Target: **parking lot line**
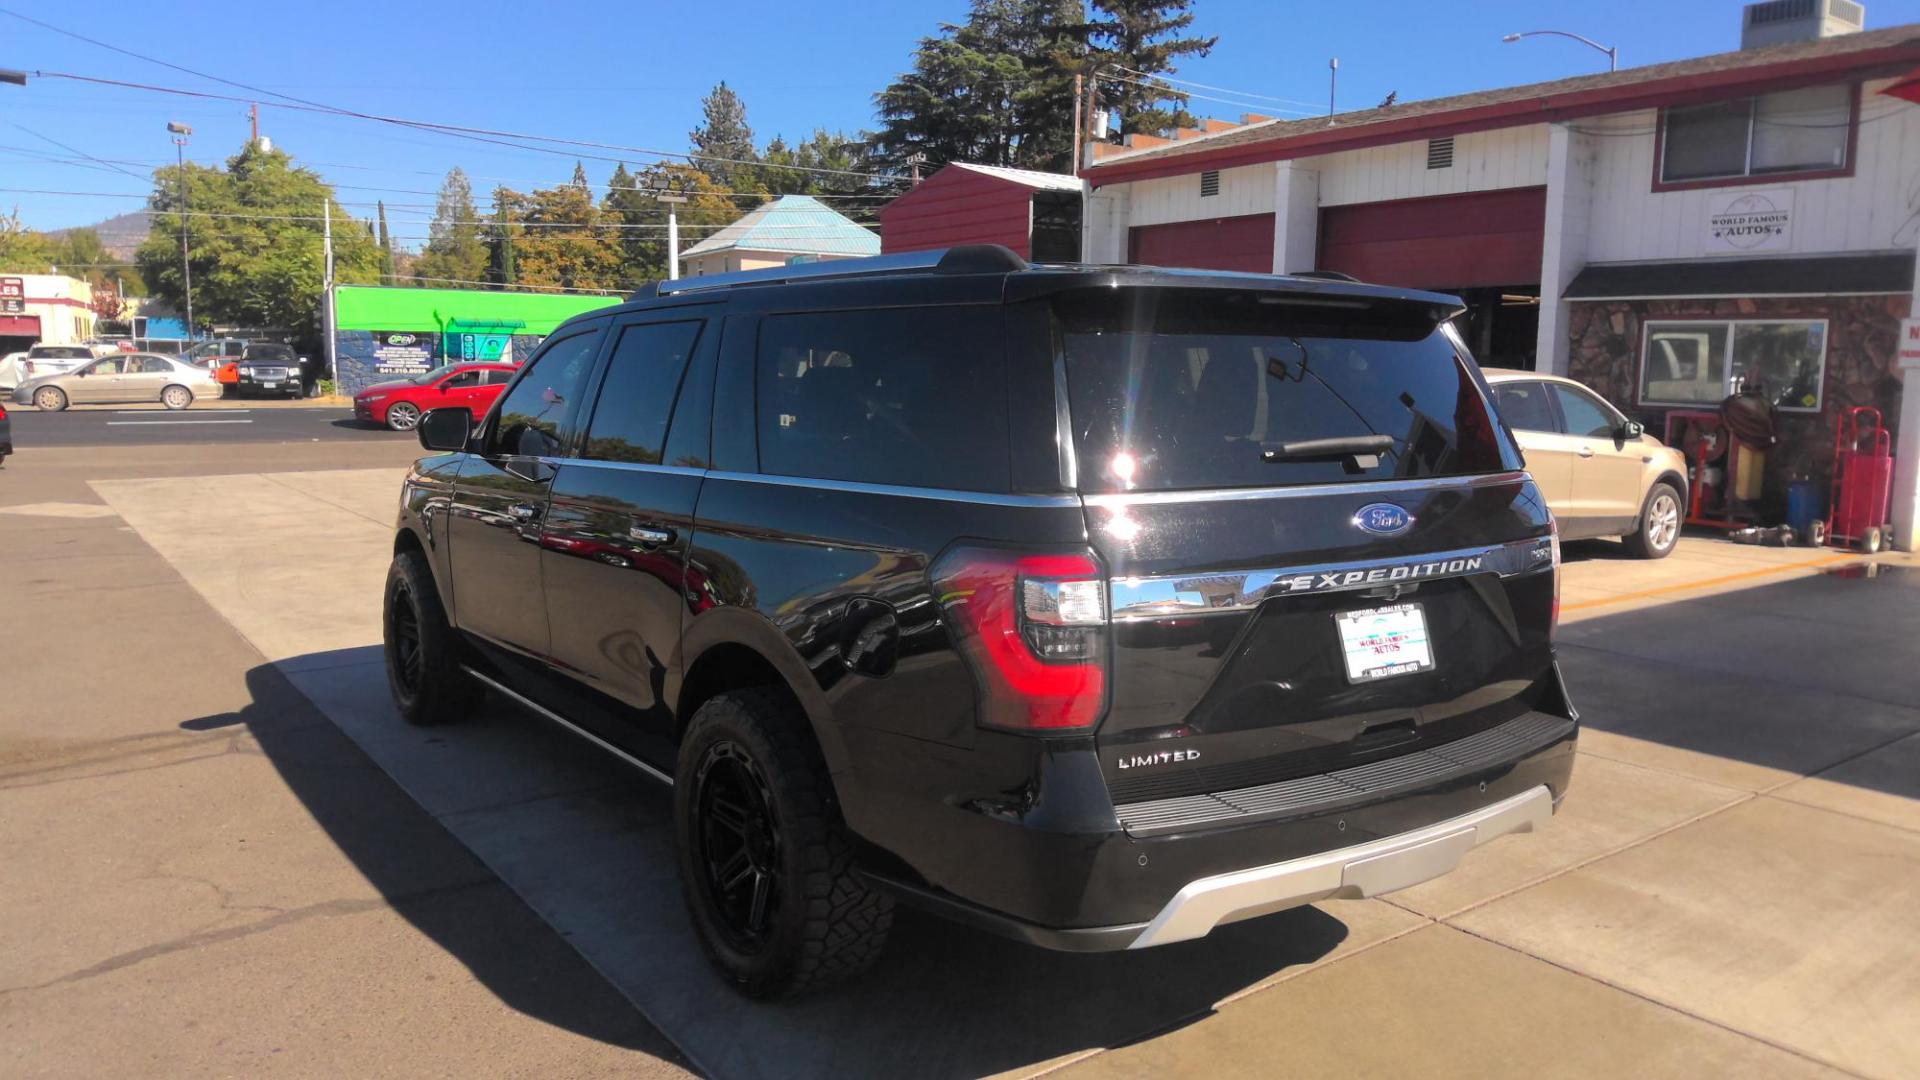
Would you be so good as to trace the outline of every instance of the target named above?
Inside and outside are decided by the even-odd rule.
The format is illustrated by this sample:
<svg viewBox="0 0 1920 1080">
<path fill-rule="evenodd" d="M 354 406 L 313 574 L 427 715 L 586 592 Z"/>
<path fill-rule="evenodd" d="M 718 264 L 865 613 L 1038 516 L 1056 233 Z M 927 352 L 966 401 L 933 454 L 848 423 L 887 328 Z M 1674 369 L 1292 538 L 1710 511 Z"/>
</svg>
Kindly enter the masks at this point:
<svg viewBox="0 0 1920 1080">
<path fill-rule="evenodd" d="M 224 424 L 250 424 L 254 422 L 250 419 L 233 420 L 229 419 L 217 420 L 171 420 L 149 421 L 108 421 L 105 426 L 168 426 L 191 425 Z"/>
<path fill-rule="evenodd" d="M 136 410 L 115 410 L 114 415 L 144 415 L 157 411 L 153 409 L 138 409 Z M 221 411 L 236 413 L 250 413 L 251 409 L 224 409 Z"/>
</svg>

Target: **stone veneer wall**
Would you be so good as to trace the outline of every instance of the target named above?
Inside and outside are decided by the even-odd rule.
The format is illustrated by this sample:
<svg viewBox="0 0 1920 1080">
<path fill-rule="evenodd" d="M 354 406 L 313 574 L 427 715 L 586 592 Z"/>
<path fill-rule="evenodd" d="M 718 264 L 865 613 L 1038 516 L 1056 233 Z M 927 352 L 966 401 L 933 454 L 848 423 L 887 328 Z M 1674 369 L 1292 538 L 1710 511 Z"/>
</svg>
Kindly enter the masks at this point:
<svg viewBox="0 0 1920 1080">
<path fill-rule="evenodd" d="M 1741 299 L 1675 299 L 1572 303 L 1569 374 L 1602 394 L 1658 437 L 1664 437 L 1667 406 L 1641 406 L 1636 402 L 1643 323 L 1676 319 L 1828 319 L 1830 333 L 1821 413 L 1777 413 L 1775 429 L 1779 444 L 1769 454 L 1761 506 L 1777 518 L 1783 512 L 1787 482 L 1805 475 L 1824 482 L 1830 476 L 1835 417 L 1840 409 L 1863 404 L 1881 408 L 1889 427 L 1898 431 L 1901 382 L 1895 354 L 1900 321 L 1909 315 L 1908 295 Z"/>
</svg>

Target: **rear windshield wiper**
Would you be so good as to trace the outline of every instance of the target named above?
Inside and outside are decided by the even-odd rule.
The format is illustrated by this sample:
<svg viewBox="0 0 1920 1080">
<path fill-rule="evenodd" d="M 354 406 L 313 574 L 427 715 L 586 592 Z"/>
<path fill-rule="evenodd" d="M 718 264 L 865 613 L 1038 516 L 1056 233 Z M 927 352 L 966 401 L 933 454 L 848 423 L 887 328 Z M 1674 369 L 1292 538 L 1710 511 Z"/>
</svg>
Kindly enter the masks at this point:
<svg viewBox="0 0 1920 1080">
<path fill-rule="evenodd" d="M 1273 462 L 1350 457 L 1375 456 L 1392 452 L 1396 442 L 1394 436 L 1375 434 L 1282 442 L 1277 449 L 1269 449 L 1262 452 L 1262 461 Z"/>
</svg>

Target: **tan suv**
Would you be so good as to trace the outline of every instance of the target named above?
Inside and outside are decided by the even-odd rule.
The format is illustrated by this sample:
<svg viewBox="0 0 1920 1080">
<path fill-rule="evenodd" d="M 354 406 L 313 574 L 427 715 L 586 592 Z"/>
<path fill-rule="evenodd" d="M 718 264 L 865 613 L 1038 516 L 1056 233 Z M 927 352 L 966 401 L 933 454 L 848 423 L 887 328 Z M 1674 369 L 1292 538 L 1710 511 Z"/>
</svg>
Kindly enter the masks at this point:
<svg viewBox="0 0 1920 1080">
<path fill-rule="evenodd" d="M 1647 558 L 1663 558 L 1675 548 L 1684 514 L 1687 469 L 1684 454 L 1663 444 L 1588 388 L 1572 380 L 1530 371 L 1486 368 L 1482 371 L 1493 390 L 1498 411 L 1514 432 L 1524 452 L 1528 467 L 1567 539 L 1620 536 L 1634 554 Z"/>
</svg>

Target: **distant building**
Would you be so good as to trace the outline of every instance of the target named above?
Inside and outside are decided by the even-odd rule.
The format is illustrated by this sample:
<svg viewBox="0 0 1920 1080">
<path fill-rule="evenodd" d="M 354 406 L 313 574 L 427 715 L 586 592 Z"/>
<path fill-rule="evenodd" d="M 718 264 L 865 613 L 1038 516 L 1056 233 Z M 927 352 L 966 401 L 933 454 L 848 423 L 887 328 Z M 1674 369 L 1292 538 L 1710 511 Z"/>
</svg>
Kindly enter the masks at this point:
<svg viewBox="0 0 1920 1080">
<path fill-rule="evenodd" d="M 92 289 L 87 281 L 62 275 L 48 274 L 0 274 L 0 354 L 24 350 L 34 344 L 76 344 L 92 338 L 95 332 Z"/>
<path fill-rule="evenodd" d="M 1083 182 L 1075 176 L 957 162 L 948 165 L 881 209 L 882 252 L 891 253 L 943 248 L 959 244 L 994 243 L 1004 245 L 1023 257 L 1040 262 L 1080 262 Z"/>
<path fill-rule="evenodd" d="M 340 382 L 353 392 L 368 383 L 422 373 L 449 361 L 464 360 L 524 362 L 547 334 L 572 316 L 622 302 L 618 296 L 343 285 L 335 287 L 336 351 Z"/>
<path fill-rule="evenodd" d="M 794 262 L 826 261 L 875 255 L 881 252 L 881 237 L 814 198 L 802 195 L 785 195 L 763 205 L 681 252 L 682 274 L 690 277 L 787 265 Z"/>
</svg>

